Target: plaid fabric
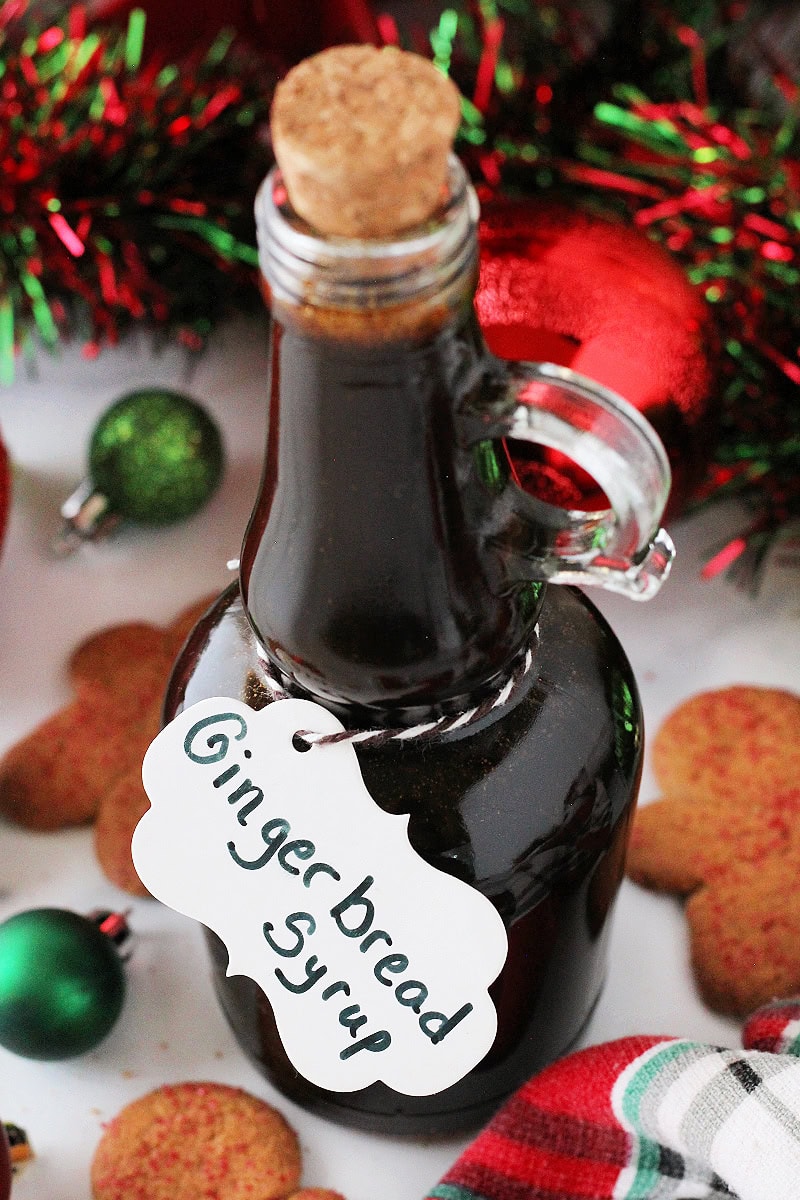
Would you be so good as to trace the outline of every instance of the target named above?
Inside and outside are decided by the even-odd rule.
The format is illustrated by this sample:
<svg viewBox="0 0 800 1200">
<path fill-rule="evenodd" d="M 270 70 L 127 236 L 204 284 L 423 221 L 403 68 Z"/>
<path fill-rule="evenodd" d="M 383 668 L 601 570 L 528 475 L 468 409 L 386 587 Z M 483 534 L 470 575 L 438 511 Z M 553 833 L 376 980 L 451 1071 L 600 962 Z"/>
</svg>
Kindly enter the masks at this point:
<svg viewBox="0 0 800 1200">
<path fill-rule="evenodd" d="M 777 1001 L 756 1011 L 745 1024 L 742 1037 L 743 1045 L 747 1048 L 794 1055 L 800 1057 L 800 1002 L 796 999 Z"/>
<path fill-rule="evenodd" d="M 748 1021 L 749 1036 L 775 1049 L 730 1050 L 677 1039 L 631 1037 L 578 1052 L 551 1066 L 520 1088 L 427 1196 L 427 1200 L 732 1200 L 797 1200 L 800 1196 L 800 1062 L 797 1057 L 800 1005 L 770 1005 Z"/>
</svg>

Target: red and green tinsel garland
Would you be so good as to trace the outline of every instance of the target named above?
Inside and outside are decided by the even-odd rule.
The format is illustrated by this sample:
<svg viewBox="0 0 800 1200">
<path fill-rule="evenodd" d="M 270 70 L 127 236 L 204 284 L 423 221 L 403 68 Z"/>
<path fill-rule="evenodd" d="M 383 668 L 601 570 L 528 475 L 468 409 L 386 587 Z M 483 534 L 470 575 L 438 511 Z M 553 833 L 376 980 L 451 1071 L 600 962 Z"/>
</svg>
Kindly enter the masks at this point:
<svg viewBox="0 0 800 1200">
<path fill-rule="evenodd" d="M 618 88 L 613 101 L 596 106 L 597 141 L 580 145 L 581 163 L 564 167 L 566 176 L 618 195 L 622 192 L 633 221 L 670 249 L 714 310 L 723 341 L 721 367 L 723 394 L 722 423 L 713 467 L 697 500 L 736 494 L 754 505 L 753 524 L 708 565 L 707 572 L 730 565 L 747 550 L 758 561 L 776 527 L 800 512 L 800 317 L 795 300 L 800 282 L 800 145 L 796 131 L 797 112 L 788 112 L 778 123 L 745 109 L 725 116 L 701 91 L 699 99 L 657 104 L 637 90 Z"/>
<path fill-rule="evenodd" d="M 57 21 L 41 24 L 23 0 L 4 0 L 0 12 L 0 382 L 13 379 L 16 353 L 32 345 L 33 335 L 49 346 L 70 335 L 81 336 L 90 355 L 136 321 L 180 337 L 190 347 L 200 346 L 217 318 L 251 294 L 255 256 L 252 205 L 255 190 L 268 165 L 268 150 L 257 134 L 270 98 L 262 64 L 235 52 L 233 33 L 222 33 L 212 45 L 180 65 L 142 59 L 143 13 L 134 10 L 125 29 L 88 29 L 83 8 L 74 6 Z"/>
</svg>

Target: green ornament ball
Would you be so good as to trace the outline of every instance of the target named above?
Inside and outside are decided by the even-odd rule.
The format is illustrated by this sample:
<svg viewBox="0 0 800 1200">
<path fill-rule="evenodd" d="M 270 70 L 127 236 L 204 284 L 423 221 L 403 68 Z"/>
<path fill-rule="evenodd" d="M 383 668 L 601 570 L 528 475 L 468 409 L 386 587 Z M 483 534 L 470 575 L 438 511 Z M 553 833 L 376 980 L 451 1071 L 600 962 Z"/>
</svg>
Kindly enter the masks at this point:
<svg viewBox="0 0 800 1200">
<path fill-rule="evenodd" d="M 64 909 L 41 908 L 18 913 L 0 925 L 0 1045 L 23 1057 L 44 1060 L 58 1060 L 80 1055 L 94 1048 L 109 1032 L 120 1014 L 125 994 L 125 979 L 121 960 L 112 940 L 89 918 Z"/>
<path fill-rule="evenodd" d="M 189 396 L 163 388 L 146 388 L 127 394 L 114 403 L 99 420 L 92 434 L 89 450 L 89 472 L 94 488 L 107 499 L 110 510 L 120 517 L 143 525 L 166 525 L 192 515 L 210 498 L 220 482 L 224 458 L 222 442 L 218 427 L 206 411 Z"/>
</svg>

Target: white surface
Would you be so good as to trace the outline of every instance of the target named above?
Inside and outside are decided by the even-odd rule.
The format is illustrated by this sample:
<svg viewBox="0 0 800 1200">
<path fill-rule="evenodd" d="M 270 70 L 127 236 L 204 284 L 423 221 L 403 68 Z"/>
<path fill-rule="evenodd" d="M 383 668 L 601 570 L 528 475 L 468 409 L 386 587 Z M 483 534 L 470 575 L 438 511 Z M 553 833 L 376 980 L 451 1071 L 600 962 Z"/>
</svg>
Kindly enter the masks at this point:
<svg viewBox="0 0 800 1200">
<path fill-rule="evenodd" d="M 71 697 L 64 669 L 68 653 L 89 633 L 131 618 L 167 623 L 182 606 L 226 586 L 258 483 L 264 426 L 266 338 L 261 322 L 226 329 L 190 371 L 183 353 L 173 349 L 154 355 L 143 337 L 88 362 L 77 347 L 36 361 L 36 373 L 0 396 L 0 427 L 16 465 L 14 509 L 0 565 L 1 751 Z M 128 995 L 120 1021 L 103 1044 L 87 1056 L 64 1063 L 35 1063 L 0 1050 L 0 1117 L 26 1128 L 36 1154 L 14 1183 L 14 1200 L 89 1200 L 88 1166 L 104 1122 L 129 1100 L 167 1081 L 210 1078 L 244 1087 L 280 1106 L 301 1135 L 305 1184 L 335 1188 L 351 1200 L 373 1200 L 377 1183 L 383 1200 L 419 1200 L 449 1165 L 469 1138 L 432 1141 L 390 1139 L 353 1133 L 302 1112 L 271 1090 L 240 1053 L 216 1005 L 199 928 L 153 901 L 135 901 L 110 886 L 95 863 L 89 830 L 33 835 L 0 822 L 0 918 L 46 903 L 85 912 L 97 907 L 128 908 L 137 943 L 127 969 Z M 725 579 L 702 583 L 699 568 L 733 527 L 731 514 L 715 511 L 672 527 L 679 555 L 672 578 L 652 603 L 641 605 L 616 597 L 596 597 L 617 631 L 637 674 L 651 731 L 673 707 L 698 690 L 740 682 L 800 689 L 798 579 L 780 580 L 766 601 L 737 590 Z M 216 417 L 225 435 L 229 463 L 222 487 L 203 512 L 174 528 L 154 532 L 129 529 L 62 562 L 48 556 L 49 541 L 59 524 L 58 506 L 83 475 L 89 435 L 99 417 L 118 395 L 149 383 L 181 387 L 195 395 Z M 739 1026 L 713 1015 L 698 1001 L 687 966 L 685 924 L 678 904 L 625 883 L 617 909 L 608 982 L 584 1041 L 595 1042 L 631 1033 L 665 1033 L 737 1045 Z M 641 800 L 653 799 L 653 781 L 646 767 Z"/>
</svg>

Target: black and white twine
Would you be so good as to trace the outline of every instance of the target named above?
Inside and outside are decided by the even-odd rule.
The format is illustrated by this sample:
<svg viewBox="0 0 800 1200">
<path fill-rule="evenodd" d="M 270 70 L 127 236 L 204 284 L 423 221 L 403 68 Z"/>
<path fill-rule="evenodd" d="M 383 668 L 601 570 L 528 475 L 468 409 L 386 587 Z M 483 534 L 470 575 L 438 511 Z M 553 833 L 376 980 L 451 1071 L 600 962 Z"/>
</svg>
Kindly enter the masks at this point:
<svg viewBox="0 0 800 1200">
<path fill-rule="evenodd" d="M 343 730 L 335 733 L 323 733 L 299 729 L 295 736 L 304 748 L 337 744 L 347 742 L 369 748 L 377 748 L 388 743 L 431 740 L 444 734 L 459 731 L 480 721 L 494 711 L 510 703 L 518 694 L 532 666 L 534 658 L 533 650 L 538 633 L 538 625 L 534 630 L 530 644 L 518 658 L 504 683 L 478 703 L 463 712 L 444 715 L 433 720 L 416 724 L 409 727 Z M 291 694 L 275 675 L 265 654 L 260 651 L 259 657 L 262 668 L 261 679 L 276 700 L 291 698 Z"/>
</svg>

